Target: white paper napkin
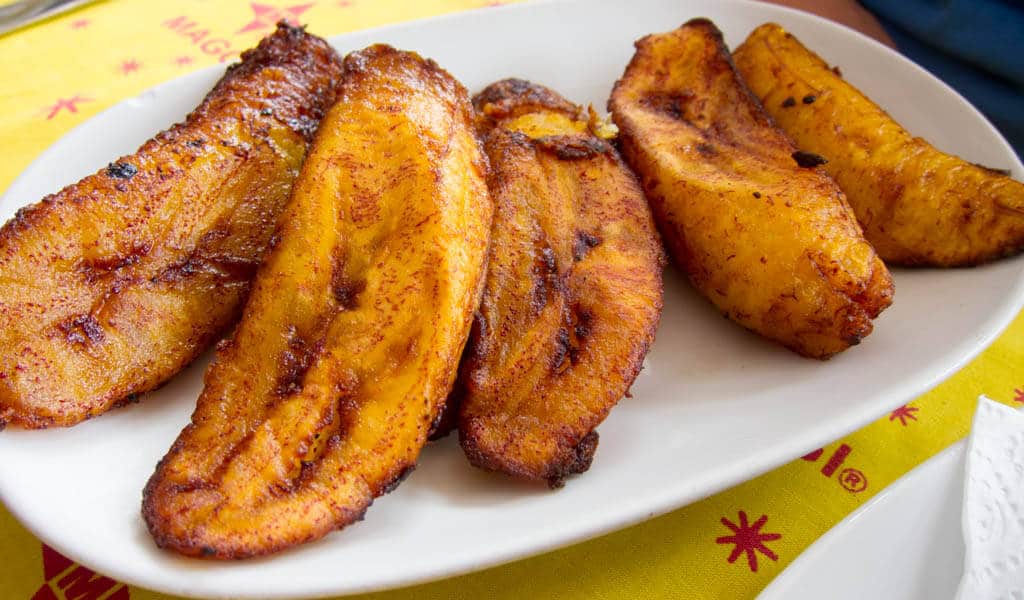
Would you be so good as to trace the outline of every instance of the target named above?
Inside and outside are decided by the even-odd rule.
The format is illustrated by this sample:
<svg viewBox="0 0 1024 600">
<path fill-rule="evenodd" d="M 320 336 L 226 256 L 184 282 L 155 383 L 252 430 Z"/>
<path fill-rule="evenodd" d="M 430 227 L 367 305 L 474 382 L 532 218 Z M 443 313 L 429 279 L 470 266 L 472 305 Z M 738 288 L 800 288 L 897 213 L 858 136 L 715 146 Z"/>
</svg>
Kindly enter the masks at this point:
<svg viewBox="0 0 1024 600">
<path fill-rule="evenodd" d="M 966 548 L 964 570 L 956 600 L 1024 600 L 1024 413 L 981 396 L 975 414 L 967 450 L 962 528 Z"/>
</svg>

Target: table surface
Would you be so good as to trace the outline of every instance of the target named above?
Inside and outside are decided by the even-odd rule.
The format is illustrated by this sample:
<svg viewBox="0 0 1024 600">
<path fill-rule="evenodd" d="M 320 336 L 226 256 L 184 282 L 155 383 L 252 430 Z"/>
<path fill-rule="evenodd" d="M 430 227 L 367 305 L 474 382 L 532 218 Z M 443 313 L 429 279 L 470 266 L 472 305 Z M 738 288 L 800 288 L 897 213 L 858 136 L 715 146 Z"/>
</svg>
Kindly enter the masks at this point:
<svg viewBox="0 0 1024 600">
<path fill-rule="evenodd" d="M 864 428 L 762 476 L 700 502 L 630 528 L 554 552 L 472 574 L 400 590 L 359 597 L 382 599 L 559 597 L 564 598 L 752 598 L 814 540 L 894 480 L 966 434 L 978 394 L 1018 407 L 1024 403 L 1024 376 L 1016 367 L 1024 361 L 1024 320 L 1019 316 L 991 347 L 942 385 Z M 443 13 L 500 4 L 481 0 L 268 0 L 264 2 L 184 0 L 162 3 L 109 0 L 94 3 L 0 38 L 0 82 L 0 134 L 5 160 L 0 162 L 0 190 L 4 189 L 38 154 L 73 127 L 106 108 L 149 87 L 203 66 L 233 60 L 283 18 L 309 23 L 311 32 L 325 36 Z M 70 561 L 34 538 L 0 505 L 0 598 L 164 599 L 168 596 L 121 584 Z"/>
</svg>

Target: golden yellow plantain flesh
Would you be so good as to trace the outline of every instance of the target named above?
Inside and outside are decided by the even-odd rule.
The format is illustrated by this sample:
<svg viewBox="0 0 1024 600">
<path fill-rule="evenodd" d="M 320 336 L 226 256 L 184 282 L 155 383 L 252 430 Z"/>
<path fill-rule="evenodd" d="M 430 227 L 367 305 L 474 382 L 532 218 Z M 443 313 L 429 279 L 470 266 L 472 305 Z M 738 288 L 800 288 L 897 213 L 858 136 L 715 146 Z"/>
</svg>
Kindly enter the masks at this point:
<svg viewBox="0 0 1024 600">
<path fill-rule="evenodd" d="M 474 99 L 480 131 L 492 170 L 488 183 L 496 206 L 485 291 L 465 354 L 453 401 L 460 404 L 458 423 L 462 447 L 473 465 L 558 487 L 567 476 L 588 469 L 598 440 L 595 430 L 635 379 L 654 336 L 662 306 L 662 273 L 664 257 L 650 213 L 637 181 L 608 142 L 593 134 L 583 111 L 548 89 L 522 80 L 504 80 L 488 87 Z"/>
<path fill-rule="evenodd" d="M 389 492 L 410 472 L 456 376 L 458 363 L 482 289 L 492 209 L 485 182 L 487 166 L 473 131 L 472 108 L 464 88 L 432 61 L 382 45 L 348 55 L 338 101 L 325 117 L 281 219 L 274 246 L 254 280 L 253 289 L 234 337 L 219 348 L 191 421 L 158 466 L 144 492 L 143 516 L 158 545 L 184 554 L 234 558 L 265 554 L 318 538 L 361 518 L 374 497 Z"/>
<path fill-rule="evenodd" d="M 1024 248 L 1024 185 L 997 171 L 973 164 L 938 150 L 921 138 L 916 138 L 779 25 L 767 23 L 754 30 L 734 55 L 736 66 L 769 114 L 802 149 L 826 158 L 825 170 L 841 185 L 867 237 L 886 263 L 915 266 L 970 266 L 1013 254 Z"/>
<path fill-rule="evenodd" d="M 893 290 L 890 274 L 862 233 L 838 186 L 820 169 L 798 165 L 801 156 L 790 140 L 772 124 L 733 67 L 719 30 L 708 20 L 696 19 L 671 32 L 644 37 L 636 43 L 636 53 L 613 91 L 609 107 L 619 128 L 623 155 L 640 176 L 656 220 L 672 256 L 697 289 L 732 320 L 803 355 L 824 359 L 857 343 L 872 331 L 872 321 L 891 301 Z"/>
<path fill-rule="evenodd" d="M 341 60 L 323 40 L 283 24 L 231 68 L 188 119 L 148 141 L 137 152 L 22 210 L 0 230 L 0 428 L 7 422 L 30 428 L 72 425 L 159 386 L 195 358 L 237 319 L 244 298 L 319 120 L 334 99 L 334 89 L 341 72 Z"/>
</svg>

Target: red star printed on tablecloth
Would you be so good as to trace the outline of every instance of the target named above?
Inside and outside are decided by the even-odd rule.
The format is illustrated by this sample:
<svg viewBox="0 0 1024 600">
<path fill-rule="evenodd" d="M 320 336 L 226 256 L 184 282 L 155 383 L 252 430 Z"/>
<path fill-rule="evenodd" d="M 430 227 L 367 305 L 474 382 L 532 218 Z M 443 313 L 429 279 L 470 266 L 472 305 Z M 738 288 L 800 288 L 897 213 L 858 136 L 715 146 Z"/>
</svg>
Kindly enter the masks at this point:
<svg viewBox="0 0 1024 600">
<path fill-rule="evenodd" d="M 892 411 L 889 416 L 890 423 L 898 418 L 902 426 L 908 426 L 907 419 L 917 421 L 917 418 L 915 414 L 919 409 L 908 405 L 904 405 Z"/>
<path fill-rule="evenodd" d="M 88 19 L 78 19 L 71 22 L 70 27 L 75 30 L 82 29 L 90 25 L 91 21 Z"/>
<path fill-rule="evenodd" d="M 1016 388 L 1015 387 L 1013 401 L 1020 403 L 1024 403 L 1024 390 Z"/>
<path fill-rule="evenodd" d="M 280 7 L 266 4 L 256 3 L 249 3 L 254 13 L 254 19 L 237 32 L 238 34 L 271 28 L 280 20 L 284 20 L 294 25 L 298 24 L 297 20 L 301 14 L 313 6 L 314 3 L 301 4 L 285 7 Z"/>
<path fill-rule="evenodd" d="M 739 525 L 735 524 L 725 517 L 721 517 L 721 523 L 730 529 L 735 535 L 717 537 L 716 544 L 734 544 L 734 548 L 727 559 L 729 563 L 734 563 L 742 553 L 746 553 L 748 565 L 752 572 L 758 572 L 757 552 L 774 561 L 778 561 L 778 556 L 771 550 L 763 542 L 781 539 L 782 535 L 778 533 L 764 533 L 760 531 L 768 519 L 767 515 L 763 515 L 751 525 L 748 521 L 748 517 L 744 511 L 738 511 Z"/>
<path fill-rule="evenodd" d="M 77 94 L 69 98 L 60 98 L 52 105 L 44 108 L 49 111 L 46 118 L 50 120 L 52 119 L 63 110 L 73 113 L 78 113 L 78 103 L 92 101 L 92 99 Z"/>
<path fill-rule="evenodd" d="M 120 68 L 121 72 L 126 75 L 137 72 L 142 65 L 138 61 L 133 58 L 128 60 L 121 63 Z"/>
<path fill-rule="evenodd" d="M 337 5 L 338 7 L 345 8 L 352 6 L 354 4 L 354 0 L 338 0 Z"/>
<path fill-rule="evenodd" d="M 174 64 L 178 66 L 186 66 L 191 65 L 194 61 L 192 57 L 188 56 L 179 56 L 174 59 Z"/>
</svg>

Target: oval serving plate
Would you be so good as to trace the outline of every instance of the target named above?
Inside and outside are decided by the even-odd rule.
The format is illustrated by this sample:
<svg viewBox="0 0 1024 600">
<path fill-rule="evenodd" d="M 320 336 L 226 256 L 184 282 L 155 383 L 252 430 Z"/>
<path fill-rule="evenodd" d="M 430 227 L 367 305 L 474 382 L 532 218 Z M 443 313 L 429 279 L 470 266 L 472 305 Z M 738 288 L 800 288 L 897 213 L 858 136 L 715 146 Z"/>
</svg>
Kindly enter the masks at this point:
<svg viewBox="0 0 1024 600">
<path fill-rule="evenodd" d="M 70 429 L 29 432 L 10 429 L 0 434 L 0 499 L 31 531 L 65 555 L 122 581 L 169 593 L 201 597 L 274 598 L 332 595 L 396 587 L 471 571 L 580 541 L 672 510 L 754 476 L 858 428 L 944 380 L 984 348 L 1016 315 L 1022 303 L 1022 260 L 1014 259 L 975 269 L 895 271 L 896 298 L 864 343 L 825 363 L 808 360 L 763 341 L 722 318 L 671 269 L 666 272 L 666 306 L 656 342 L 631 393 L 600 428 L 601 440 L 592 469 L 557 491 L 528 487 L 469 468 L 453 438 L 426 447 L 416 472 L 395 492 L 378 500 L 362 522 L 314 543 L 263 559 L 226 563 L 184 559 L 156 549 L 138 513 L 142 487 L 192 411 L 207 357 L 140 402 Z M 805 14 L 760 3 L 684 0 L 574 0 L 494 8 L 334 37 L 331 42 L 343 53 L 379 41 L 431 56 L 474 91 L 501 77 L 518 76 L 551 86 L 569 98 L 603 108 L 611 87 L 632 55 L 632 41 L 648 33 L 669 30 L 694 16 L 712 17 L 734 48 L 757 24 L 773 20 L 786 26 L 913 132 L 972 161 L 1011 170 L 1015 178 L 1024 179 L 1024 168 L 994 128 L 954 91 L 896 53 L 843 27 Z M 210 68 L 167 83 L 112 108 L 70 132 L 29 167 L 0 200 L 0 218 L 91 172 L 185 115 L 221 75 L 222 68 Z"/>
</svg>

